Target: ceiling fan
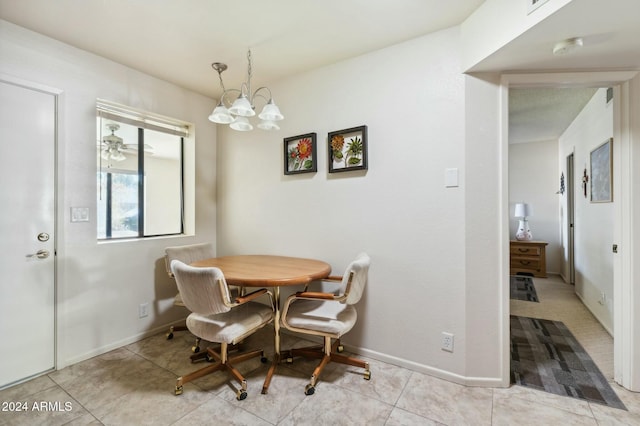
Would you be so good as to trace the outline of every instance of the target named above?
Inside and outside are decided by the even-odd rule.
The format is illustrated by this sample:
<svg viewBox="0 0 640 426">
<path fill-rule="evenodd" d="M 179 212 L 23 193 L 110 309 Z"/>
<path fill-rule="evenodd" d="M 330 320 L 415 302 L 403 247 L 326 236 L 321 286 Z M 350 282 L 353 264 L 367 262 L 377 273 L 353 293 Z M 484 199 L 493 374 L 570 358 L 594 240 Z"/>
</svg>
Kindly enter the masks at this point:
<svg viewBox="0 0 640 426">
<path fill-rule="evenodd" d="M 138 151 L 138 144 L 124 144 L 123 139 L 113 134 L 121 127 L 116 123 L 109 123 L 105 126 L 111 131 L 111 134 L 104 137 L 101 144 L 101 157 L 106 160 L 121 161 L 126 159 L 125 153 L 130 154 L 137 155 Z M 144 144 L 144 153 L 151 155 L 154 153 L 152 145 Z"/>
</svg>

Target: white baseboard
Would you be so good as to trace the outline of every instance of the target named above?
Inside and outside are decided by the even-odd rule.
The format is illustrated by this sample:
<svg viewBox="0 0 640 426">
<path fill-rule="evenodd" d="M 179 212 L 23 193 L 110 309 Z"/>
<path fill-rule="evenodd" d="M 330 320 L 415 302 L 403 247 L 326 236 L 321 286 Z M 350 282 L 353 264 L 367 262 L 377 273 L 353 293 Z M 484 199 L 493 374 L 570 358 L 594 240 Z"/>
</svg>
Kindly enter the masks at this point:
<svg viewBox="0 0 640 426">
<path fill-rule="evenodd" d="M 384 362 L 414 371 L 420 373 L 435 377 L 465 386 L 490 387 L 495 388 L 508 387 L 508 384 L 505 386 L 500 378 L 484 377 L 469 377 L 430 366 L 418 363 L 401 358 L 362 348 L 344 345 L 350 352 L 356 353 L 379 361 Z"/>
<path fill-rule="evenodd" d="M 471 386 L 498 388 L 509 387 L 508 382 L 506 386 L 500 378 L 484 377 L 468 377 L 433 367 L 375 351 L 364 348 L 353 346 L 348 344 L 344 344 L 346 350 L 352 353 L 407 369 L 413 371 L 442 379 L 454 383 L 466 386 Z M 322 338 L 314 336 L 305 336 L 304 338 L 316 343 L 322 344 Z M 300 335 L 281 328 L 282 334 L 300 337 Z"/>
<path fill-rule="evenodd" d="M 63 368 L 108 352 L 152 336 L 164 331 L 168 330 L 170 326 L 174 326 L 180 324 L 184 324 L 184 319 L 182 319 L 153 328 L 126 338 L 95 349 L 80 355 L 57 362 L 56 370 L 59 370 Z"/>
<path fill-rule="evenodd" d="M 609 327 L 605 325 L 591 308 L 586 302 L 586 301 L 578 292 L 574 292 L 576 295 L 581 301 L 586 308 L 590 311 L 593 316 L 603 327 L 612 338 L 614 337 L 613 332 Z"/>
<path fill-rule="evenodd" d="M 432 376 L 458 384 L 466 386 L 491 387 L 495 388 L 506 387 L 500 378 L 484 377 L 468 377 L 444 370 L 375 351 L 363 348 L 345 344 L 345 348 L 350 352 L 383 362 L 424 374 Z M 137 334 L 66 360 L 57 366 L 58 370 L 70 365 L 74 364 L 111 351 L 165 331 L 171 326 L 183 323 L 185 320 L 179 320 Z M 322 344 L 322 339 L 314 336 L 309 336 L 308 340 Z M 280 333 L 300 337 L 300 335 L 288 332 L 288 330 L 282 329 Z"/>
</svg>

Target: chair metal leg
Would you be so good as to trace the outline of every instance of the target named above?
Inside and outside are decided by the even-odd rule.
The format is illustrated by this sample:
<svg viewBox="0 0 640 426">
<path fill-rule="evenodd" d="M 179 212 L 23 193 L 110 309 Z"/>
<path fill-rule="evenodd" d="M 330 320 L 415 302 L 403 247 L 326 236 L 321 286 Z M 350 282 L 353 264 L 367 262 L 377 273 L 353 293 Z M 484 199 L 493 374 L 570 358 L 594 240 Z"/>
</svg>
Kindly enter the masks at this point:
<svg viewBox="0 0 640 426">
<path fill-rule="evenodd" d="M 240 384 L 240 388 L 236 390 L 236 398 L 243 401 L 247 396 L 247 384 L 246 380 L 239 371 L 232 365 L 237 362 L 241 362 L 259 356 L 263 362 L 267 362 L 263 350 L 255 350 L 248 352 L 238 354 L 228 359 L 228 344 L 222 343 L 220 347 L 220 353 L 215 352 L 212 348 L 208 348 L 204 353 L 208 360 L 215 360 L 215 363 L 184 376 L 177 378 L 175 389 L 175 394 L 179 395 L 183 393 L 183 385 L 211 373 L 224 369 Z M 195 355 L 200 356 L 200 354 L 193 354 L 192 359 Z"/>
<path fill-rule="evenodd" d="M 201 338 L 197 337 L 196 336 L 196 341 L 194 346 L 191 349 L 193 353 L 198 353 L 200 350 L 200 346 Z"/>
<path fill-rule="evenodd" d="M 179 377 L 176 382 L 175 390 L 175 394 L 178 395 L 182 394 L 183 390 L 183 385 L 201 377 L 219 370 L 224 368 L 224 364 L 219 362 L 198 370 L 189 374 L 185 376 Z"/>
<path fill-rule="evenodd" d="M 285 357 L 293 358 L 298 356 L 302 356 L 308 358 L 321 359 L 310 378 L 310 382 L 305 387 L 305 395 L 311 395 L 315 393 L 315 387 L 322 372 L 329 362 L 335 362 L 366 369 L 363 375 L 365 380 L 370 380 L 371 374 L 369 363 L 360 359 L 343 355 L 338 352 L 343 352 L 343 347 L 338 339 L 331 345 L 331 338 L 324 336 L 324 345 L 320 346 L 315 346 L 304 348 L 295 348 L 285 352 Z"/>
<path fill-rule="evenodd" d="M 174 332 L 181 331 L 186 331 L 188 330 L 186 326 L 170 326 L 169 330 L 166 334 L 166 339 L 169 340 L 173 339 L 174 335 Z"/>
</svg>

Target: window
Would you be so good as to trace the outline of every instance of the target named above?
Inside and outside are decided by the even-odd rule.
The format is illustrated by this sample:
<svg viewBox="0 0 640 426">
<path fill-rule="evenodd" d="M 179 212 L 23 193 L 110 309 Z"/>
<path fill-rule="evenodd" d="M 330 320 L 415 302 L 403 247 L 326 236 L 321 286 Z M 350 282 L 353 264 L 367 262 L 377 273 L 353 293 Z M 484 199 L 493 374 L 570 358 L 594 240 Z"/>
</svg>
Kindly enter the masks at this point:
<svg viewBox="0 0 640 426">
<path fill-rule="evenodd" d="M 98 199 L 98 239 L 126 237 L 139 237 L 138 179 L 138 174 L 127 170 L 101 171 L 98 178 L 100 195 Z"/>
<path fill-rule="evenodd" d="M 180 234 L 184 232 L 183 204 L 183 161 L 184 143 L 188 127 L 179 122 L 138 112 L 99 100 L 97 123 L 98 140 L 97 159 L 98 163 L 97 182 L 97 239 L 136 238 Z"/>
</svg>

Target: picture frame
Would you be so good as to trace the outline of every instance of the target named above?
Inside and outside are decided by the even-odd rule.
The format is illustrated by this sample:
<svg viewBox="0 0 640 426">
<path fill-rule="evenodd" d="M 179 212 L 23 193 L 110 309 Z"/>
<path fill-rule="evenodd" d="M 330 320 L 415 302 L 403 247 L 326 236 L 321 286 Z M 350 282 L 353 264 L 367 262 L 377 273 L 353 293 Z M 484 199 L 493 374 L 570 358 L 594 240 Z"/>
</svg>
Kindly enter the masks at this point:
<svg viewBox="0 0 640 426">
<path fill-rule="evenodd" d="M 590 152 L 590 164 L 591 174 L 590 178 L 591 200 L 592 203 L 604 203 L 613 201 L 612 192 L 613 188 L 612 175 L 613 161 L 612 150 L 613 138 L 610 138 Z"/>
<path fill-rule="evenodd" d="M 328 133 L 327 143 L 328 147 L 328 161 L 329 173 L 362 170 L 367 170 L 368 166 L 367 161 L 368 140 L 367 139 L 367 125 L 355 127 L 341 130 Z"/>
<path fill-rule="evenodd" d="M 284 175 L 290 175 L 308 173 L 312 173 L 317 171 L 317 152 L 316 143 L 317 137 L 316 133 L 308 133 L 306 134 L 284 138 Z"/>
</svg>

